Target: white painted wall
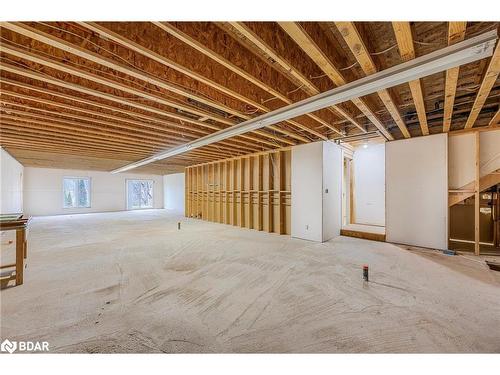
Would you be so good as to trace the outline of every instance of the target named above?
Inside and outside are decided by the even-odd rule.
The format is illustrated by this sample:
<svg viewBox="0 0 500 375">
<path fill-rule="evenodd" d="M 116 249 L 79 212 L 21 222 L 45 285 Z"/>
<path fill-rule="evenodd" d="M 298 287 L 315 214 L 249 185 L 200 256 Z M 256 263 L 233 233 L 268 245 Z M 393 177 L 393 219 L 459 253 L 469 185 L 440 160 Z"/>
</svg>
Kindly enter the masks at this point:
<svg viewBox="0 0 500 375">
<path fill-rule="evenodd" d="M 24 207 L 27 214 L 35 216 L 115 211 L 126 210 L 126 179 L 148 179 L 154 181 L 153 192 L 153 202 L 154 208 L 163 208 L 163 176 L 125 173 L 112 174 L 108 172 L 73 170 L 26 167 L 24 173 Z M 91 177 L 91 208 L 63 208 L 63 177 Z"/>
<path fill-rule="evenodd" d="M 308 240 L 322 242 L 322 199 L 323 147 L 322 142 L 315 142 L 292 147 L 291 154 L 291 236 L 294 237 Z"/>
<path fill-rule="evenodd" d="M 354 165 L 354 177 L 355 223 L 362 224 L 385 226 L 385 143 L 377 143 L 375 144 L 367 144 L 366 148 L 362 146 L 356 148 L 353 155 Z"/>
<path fill-rule="evenodd" d="M 390 142 L 386 146 L 386 241 L 404 244 L 439 249 L 446 249 L 448 240 L 448 134 L 439 134 L 430 136 L 414 138 Z"/>
<path fill-rule="evenodd" d="M 291 236 L 298 238 L 320 242 L 328 240 L 340 234 L 341 212 L 341 177 L 342 163 L 341 150 L 337 145 L 327 142 L 317 142 L 292 147 L 291 170 L 291 195 L 292 199 L 291 214 Z M 324 190 L 328 188 L 328 194 Z"/>
<path fill-rule="evenodd" d="M 165 208 L 184 213 L 185 205 L 185 173 L 176 173 L 176 174 L 163 175 L 164 196 Z"/>
<path fill-rule="evenodd" d="M 322 241 L 326 241 L 340 235 L 341 223 L 342 201 L 342 170 L 343 166 L 342 151 L 340 147 L 331 142 L 323 142 L 323 184 L 322 188 L 323 210 L 323 226 Z"/>
<path fill-rule="evenodd" d="M 2 148 L 0 148 L 0 179 L 1 183 L 0 188 L 0 213 L 4 214 L 7 213 L 18 213 L 23 212 L 23 177 L 24 167 L 18 161 Z"/>
</svg>

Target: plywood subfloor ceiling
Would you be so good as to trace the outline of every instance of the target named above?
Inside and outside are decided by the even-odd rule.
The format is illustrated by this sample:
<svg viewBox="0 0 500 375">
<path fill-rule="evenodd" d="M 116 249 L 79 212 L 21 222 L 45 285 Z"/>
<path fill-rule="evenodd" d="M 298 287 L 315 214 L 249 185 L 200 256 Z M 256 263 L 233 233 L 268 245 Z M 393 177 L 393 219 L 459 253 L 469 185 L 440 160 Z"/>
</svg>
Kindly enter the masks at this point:
<svg viewBox="0 0 500 375">
<path fill-rule="evenodd" d="M 26 166 L 110 170 L 279 108 L 498 27 L 498 23 L 474 22 L 285 22 L 233 22 L 227 23 L 193 22 L 1 22 L 0 57 L 0 103 L 1 145 Z M 347 102 L 139 168 L 135 171 L 161 174 L 181 171 L 187 166 L 325 139 L 377 130 L 384 132 L 390 140 L 497 125 L 499 121 L 499 88 L 500 54 L 498 46 L 493 57 Z"/>
</svg>

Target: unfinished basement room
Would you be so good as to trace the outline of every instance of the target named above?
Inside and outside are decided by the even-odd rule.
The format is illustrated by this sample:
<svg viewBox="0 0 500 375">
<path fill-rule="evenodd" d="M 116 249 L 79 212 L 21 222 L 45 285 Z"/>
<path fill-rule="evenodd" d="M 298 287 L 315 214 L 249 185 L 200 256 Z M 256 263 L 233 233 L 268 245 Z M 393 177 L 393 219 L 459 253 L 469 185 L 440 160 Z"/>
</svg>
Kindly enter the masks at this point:
<svg viewBox="0 0 500 375">
<path fill-rule="evenodd" d="M 499 22 L 277 21 L 152 21 L 4 21 L 0 25 L 1 224 L 1 351 L 65 353 L 500 353 L 500 65 Z"/>
</svg>

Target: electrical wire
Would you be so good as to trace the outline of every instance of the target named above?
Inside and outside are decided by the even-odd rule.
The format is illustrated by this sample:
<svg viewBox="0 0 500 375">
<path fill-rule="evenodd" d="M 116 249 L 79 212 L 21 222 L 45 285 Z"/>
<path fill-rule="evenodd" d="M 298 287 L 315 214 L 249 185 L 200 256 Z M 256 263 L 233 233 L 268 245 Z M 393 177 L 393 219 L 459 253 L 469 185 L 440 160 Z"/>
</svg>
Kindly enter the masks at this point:
<svg viewBox="0 0 500 375">
<path fill-rule="evenodd" d="M 295 89 L 288 92 L 287 93 L 288 96 L 290 94 L 296 92 L 301 89 L 301 88 L 305 86 L 305 84 L 303 84 L 301 85 Z"/>
</svg>

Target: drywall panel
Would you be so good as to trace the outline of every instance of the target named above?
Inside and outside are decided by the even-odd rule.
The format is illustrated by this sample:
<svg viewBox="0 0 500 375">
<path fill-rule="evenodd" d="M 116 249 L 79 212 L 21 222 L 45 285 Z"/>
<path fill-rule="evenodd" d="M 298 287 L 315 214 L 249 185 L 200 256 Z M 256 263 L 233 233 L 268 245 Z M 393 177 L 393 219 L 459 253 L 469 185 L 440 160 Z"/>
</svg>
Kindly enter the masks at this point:
<svg viewBox="0 0 500 375">
<path fill-rule="evenodd" d="M 473 182 L 475 177 L 475 134 L 471 132 L 462 134 L 450 135 L 449 140 L 449 189 L 460 189 Z M 480 175 L 481 177 L 500 169 L 500 130 L 480 132 Z"/>
<path fill-rule="evenodd" d="M 163 208 L 163 176 L 142 174 L 122 173 L 112 174 L 108 172 L 75 170 L 40 168 L 26 167 L 24 173 L 24 207 L 27 214 L 35 216 L 46 215 L 73 214 L 82 213 L 116 211 L 126 210 L 126 179 L 149 179 L 154 181 L 153 194 L 153 202 L 154 208 Z M 63 177 L 89 177 L 91 181 L 91 208 L 63 208 Z"/>
<path fill-rule="evenodd" d="M 420 137 L 390 142 L 386 143 L 386 241 L 416 246 L 441 249 L 447 249 L 448 229 L 448 140 L 447 133 L 429 136 Z"/>
<path fill-rule="evenodd" d="M 6 151 L 2 148 L 0 148 L 0 179 L 1 183 L 0 188 L 0 213 L 16 213 L 23 212 L 23 174 L 24 168 L 22 164 L 21 164 Z"/>
<path fill-rule="evenodd" d="M 322 208 L 323 168 L 323 142 L 316 142 L 292 147 L 291 166 L 291 189 L 292 193 L 291 198 L 291 236 L 303 239 L 321 242 L 323 238 Z"/>
<path fill-rule="evenodd" d="M 185 173 L 177 173 L 163 176 L 164 200 L 164 204 L 165 208 L 179 212 L 183 212 L 185 207 Z"/>
<path fill-rule="evenodd" d="M 354 199 L 355 201 L 354 210 L 355 223 L 360 224 L 385 226 L 385 143 L 379 143 L 371 144 L 367 144 L 356 148 L 353 154 L 354 184 Z"/>
<path fill-rule="evenodd" d="M 448 150 L 449 156 L 448 160 L 449 168 L 449 189 L 460 189 L 475 179 L 475 135 L 472 133 L 466 133 L 464 134 L 449 136 L 448 144 L 449 142 Z"/>
<path fill-rule="evenodd" d="M 500 169 L 500 129 L 492 131 L 480 132 L 480 177 Z"/>
<path fill-rule="evenodd" d="M 323 161 L 322 194 L 323 220 L 322 241 L 327 241 L 339 235 L 341 227 L 342 203 L 341 195 L 342 193 L 342 171 L 343 161 L 341 148 L 332 142 L 323 142 Z"/>
</svg>

